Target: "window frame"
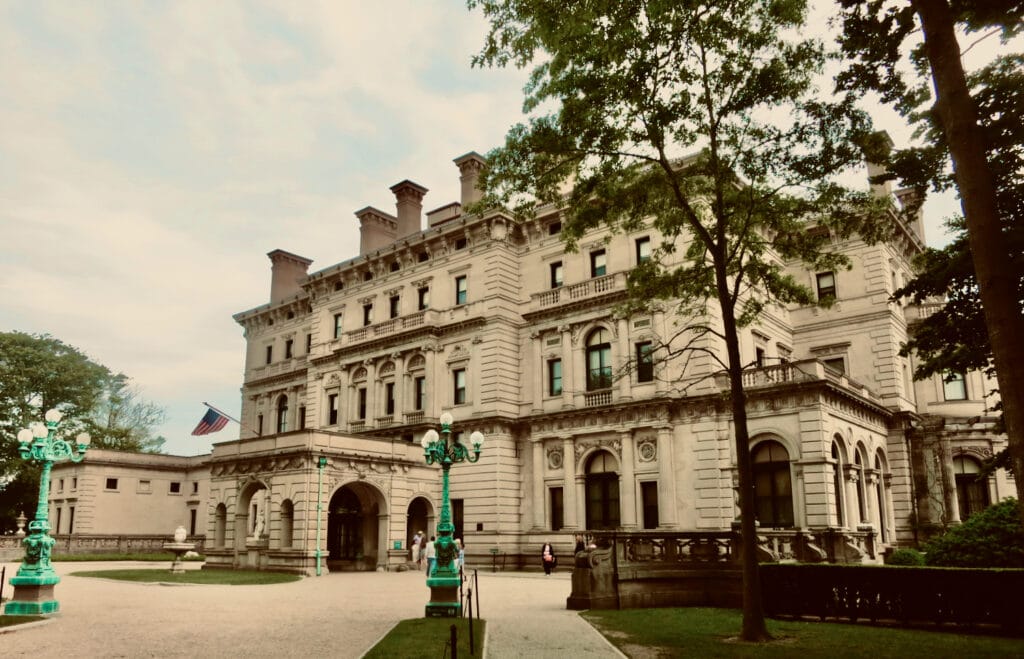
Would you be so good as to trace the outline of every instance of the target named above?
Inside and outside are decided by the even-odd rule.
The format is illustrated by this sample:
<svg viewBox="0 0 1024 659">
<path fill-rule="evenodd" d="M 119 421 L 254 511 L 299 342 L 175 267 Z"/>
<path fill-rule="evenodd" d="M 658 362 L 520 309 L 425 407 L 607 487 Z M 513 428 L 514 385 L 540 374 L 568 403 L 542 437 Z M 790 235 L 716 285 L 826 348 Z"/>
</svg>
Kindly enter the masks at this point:
<svg viewBox="0 0 1024 659">
<path fill-rule="evenodd" d="M 468 275 L 459 275 L 454 278 L 455 298 L 455 306 L 461 306 L 467 304 L 468 300 Z"/>
<path fill-rule="evenodd" d="M 466 368 L 452 369 L 453 397 L 453 405 L 462 405 L 468 402 L 467 389 Z"/>
<path fill-rule="evenodd" d="M 373 324 L 373 302 L 364 304 L 363 305 L 363 326 L 365 327 Z"/>
<path fill-rule="evenodd" d="M 426 404 L 426 377 L 423 375 L 413 377 L 413 391 L 414 411 L 424 411 Z"/>
<path fill-rule="evenodd" d="M 610 332 L 602 327 L 592 331 L 588 336 L 585 355 L 586 359 L 586 392 L 608 389 L 613 387 L 612 374 L 612 361 Z M 596 368 L 592 365 L 596 354 L 599 365 Z M 594 337 L 599 335 L 600 343 L 594 343 Z"/>
<path fill-rule="evenodd" d="M 562 362 L 562 358 L 552 358 L 547 361 L 547 374 L 548 396 L 553 397 L 562 396 L 564 389 Z"/>
<path fill-rule="evenodd" d="M 607 275 L 607 250 L 602 248 L 590 251 L 590 270 L 591 278 L 595 278 Z"/>
<path fill-rule="evenodd" d="M 401 314 L 400 301 L 401 299 L 399 295 L 392 295 L 389 299 L 389 318 L 391 319 L 398 318 Z"/>
<path fill-rule="evenodd" d="M 331 426 L 338 424 L 339 416 L 339 393 L 328 393 L 328 403 L 327 407 L 328 413 L 327 424 Z"/>
<path fill-rule="evenodd" d="M 952 371 L 946 370 L 940 375 L 941 379 L 944 401 L 964 401 L 969 400 L 967 387 L 966 374 L 961 371 Z M 951 396 L 950 393 L 957 393 L 952 387 L 960 386 L 958 394 Z M 952 376 L 957 376 L 952 379 L 948 379 Z"/>
<path fill-rule="evenodd" d="M 430 302 L 429 298 L 430 288 L 429 286 L 422 286 L 417 289 L 417 307 L 419 311 L 428 310 Z"/>
<path fill-rule="evenodd" d="M 343 331 L 343 313 L 333 313 L 334 322 L 333 333 L 333 338 L 337 339 L 341 338 Z"/>
<path fill-rule="evenodd" d="M 639 383 L 648 383 L 654 381 L 654 347 L 650 340 L 635 342 L 635 350 L 637 381 Z"/>
<path fill-rule="evenodd" d="M 638 265 L 648 261 L 651 259 L 651 241 L 650 236 L 643 236 L 635 239 L 635 252 L 636 262 Z"/>
<path fill-rule="evenodd" d="M 563 262 L 561 260 L 549 263 L 549 272 L 550 276 L 549 283 L 551 289 L 556 289 L 562 287 L 564 284 L 564 275 Z"/>
<path fill-rule="evenodd" d="M 832 300 L 837 299 L 837 281 L 835 271 L 827 271 L 816 273 L 816 288 L 819 301 Z M 823 286 L 822 282 L 824 278 L 831 278 L 831 284 Z"/>
</svg>

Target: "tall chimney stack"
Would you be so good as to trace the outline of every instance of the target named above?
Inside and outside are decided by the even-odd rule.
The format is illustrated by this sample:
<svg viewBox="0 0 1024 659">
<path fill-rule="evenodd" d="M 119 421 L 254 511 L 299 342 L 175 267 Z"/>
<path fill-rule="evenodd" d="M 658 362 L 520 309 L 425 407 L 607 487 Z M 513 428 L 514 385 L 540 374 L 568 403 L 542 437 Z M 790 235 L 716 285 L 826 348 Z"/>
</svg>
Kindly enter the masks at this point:
<svg viewBox="0 0 1024 659">
<path fill-rule="evenodd" d="M 869 181 L 874 196 L 886 198 L 892 196 L 892 180 L 881 182 L 871 182 L 875 177 L 884 175 L 888 173 L 887 168 L 875 160 L 874 156 L 881 156 L 887 158 L 891 150 L 896 145 L 886 131 L 877 131 L 871 135 L 871 144 L 866 154 Z"/>
<path fill-rule="evenodd" d="M 279 302 L 301 291 L 301 281 L 306 278 L 309 265 L 312 264 L 312 260 L 278 249 L 272 251 L 267 254 L 272 263 L 272 276 L 270 300 L 271 304 Z"/>
<path fill-rule="evenodd" d="M 398 220 L 394 216 L 369 206 L 355 212 L 360 224 L 360 255 L 362 256 L 388 245 L 396 240 L 398 228 Z"/>
<path fill-rule="evenodd" d="M 486 159 L 474 151 L 472 151 L 453 160 L 460 170 L 461 194 L 461 206 L 465 209 L 468 205 L 479 201 L 482 197 L 482 191 L 478 188 L 479 176 L 486 164 Z"/>
<path fill-rule="evenodd" d="M 396 198 L 397 224 L 397 239 L 403 238 L 421 231 L 422 202 L 427 189 L 407 179 L 390 187 Z"/>
</svg>

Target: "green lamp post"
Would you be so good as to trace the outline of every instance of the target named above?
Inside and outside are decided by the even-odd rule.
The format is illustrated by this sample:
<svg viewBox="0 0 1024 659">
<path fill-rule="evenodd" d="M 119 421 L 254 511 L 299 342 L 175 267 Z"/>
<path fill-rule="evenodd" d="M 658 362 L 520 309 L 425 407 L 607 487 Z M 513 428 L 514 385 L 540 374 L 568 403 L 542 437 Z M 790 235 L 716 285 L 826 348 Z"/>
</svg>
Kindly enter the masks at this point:
<svg viewBox="0 0 1024 659">
<path fill-rule="evenodd" d="M 42 463 L 39 490 L 39 498 L 35 518 L 28 526 L 30 534 L 22 540 L 25 547 L 25 557 L 16 575 L 9 580 L 14 589 L 12 600 L 7 603 L 4 612 L 8 615 L 34 615 L 56 613 L 59 609 L 59 602 L 54 599 L 53 590 L 60 579 L 51 566 L 50 556 L 55 540 L 49 535 L 50 527 L 48 520 L 48 498 L 50 473 L 53 463 L 66 461 L 81 462 L 90 442 L 90 436 L 86 433 L 78 434 L 74 445 L 55 436 L 63 414 L 54 408 L 45 413 L 45 424 L 39 422 L 33 423 L 30 429 L 23 429 L 18 434 L 19 452 L 22 459 Z"/>
<path fill-rule="evenodd" d="M 478 462 L 484 438 L 482 432 L 474 431 L 470 437 L 472 451 L 460 442 L 452 439 L 451 425 L 453 420 L 450 413 L 445 412 L 440 416 L 441 434 L 431 428 L 424 435 L 421 444 L 425 452 L 425 459 L 428 466 L 439 462 L 443 471 L 442 506 L 435 545 L 436 559 L 433 571 L 428 575 L 427 584 L 431 590 L 431 598 L 426 607 L 426 617 L 458 617 L 461 613 L 461 603 L 457 594 L 460 583 L 460 577 L 454 562 L 458 551 L 452 537 L 455 528 L 452 523 L 449 496 L 449 471 L 453 463 L 466 461 L 472 463 Z"/>
</svg>

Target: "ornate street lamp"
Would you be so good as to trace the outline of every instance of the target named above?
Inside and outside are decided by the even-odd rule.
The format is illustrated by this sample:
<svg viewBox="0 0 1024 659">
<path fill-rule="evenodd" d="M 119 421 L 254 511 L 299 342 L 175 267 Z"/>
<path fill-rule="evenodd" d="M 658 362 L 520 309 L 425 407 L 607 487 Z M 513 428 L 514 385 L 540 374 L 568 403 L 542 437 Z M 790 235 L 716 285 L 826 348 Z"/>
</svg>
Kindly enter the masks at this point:
<svg viewBox="0 0 1024 659">
<path fill-rule="evenodd" d="M 50 473 L 53 463 L 69 460 L 76 463 L 82 461 L 91 439 L 87 433 L 80 433 L 75 440 L 75 447 L 70 443 L 55 436 L 63 414 L 54 408 L 45 413 L 45 424 L 37 422 L 18 433 L 19 451 L 22 459 L 42 463 L 39 490 L 39 498 L 35 518 L 28 526 L 30 534 L 22 540 L 25 547 L 25 557 L 16 575 L 9 581 L 14 587 L 13 599 L 6 604 L 5 615 L 34 615 L 56 613 L 60 603 L 53 598 L 54 587 L 60 580 L 50 564 L 50 554 L 55 541 L 49 534 L 50 528 L 48 521 L 48 500 Z"/>
<path fill-rule="evenodd" d="M 472 463 L 478 462 L 484 439 L 483 433 L 475 430 L 470 437 L 472 451 L 460 442 L 452 439 L 451 425 L 453 420 L 450 413 L 445 412 L 440 416 L 441 434 L 431 428 L 424 435 L 421 444 L 425 452 L 425 460 L 428 465 L 440 463 L 443 471 L 442 506 L 435 545 L 436 559 L 434 570 L 428 575 L 427 584 L 431 589 L 431 599 L 426 606 L 426 617 L 458 617 L 461 612 L 461 603 L 457 593 L 460 583 L 460 576 L 453 563 L 458 551 L 452 537 L 454 530 L 451 518 L 449 495 L 449 470 L 453 463 L 466 461 Z"/>
</svg>

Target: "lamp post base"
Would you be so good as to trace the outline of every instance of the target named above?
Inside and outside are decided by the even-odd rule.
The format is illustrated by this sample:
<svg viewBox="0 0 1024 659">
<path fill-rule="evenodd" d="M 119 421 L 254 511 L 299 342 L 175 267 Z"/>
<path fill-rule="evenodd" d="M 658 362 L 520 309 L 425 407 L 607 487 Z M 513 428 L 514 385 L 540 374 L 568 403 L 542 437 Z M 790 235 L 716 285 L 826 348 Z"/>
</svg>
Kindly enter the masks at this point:
<svg viewBox="0 0 1024 659">
<path fill-rule="evenodd" d="M 458 593 L 460 582 L 459 577 L 438 577 L 434 576 L 426 581 L 431 590 L 431 600 L 425 605 L 425 617 L 461 617 L 461 603 Z"/>
<path fill-rule="evenodd" d="M 11 600 L 5 605 L 4 614 L 13 616 L 24 615 L 44 615 L 59 612 L 59 603 L 54 597 L 54 588 L 56 581 L 49 583 L 18 583 L 18 576 L 9 581 L 14 587 L 14 592 Z"/>
</svg>

